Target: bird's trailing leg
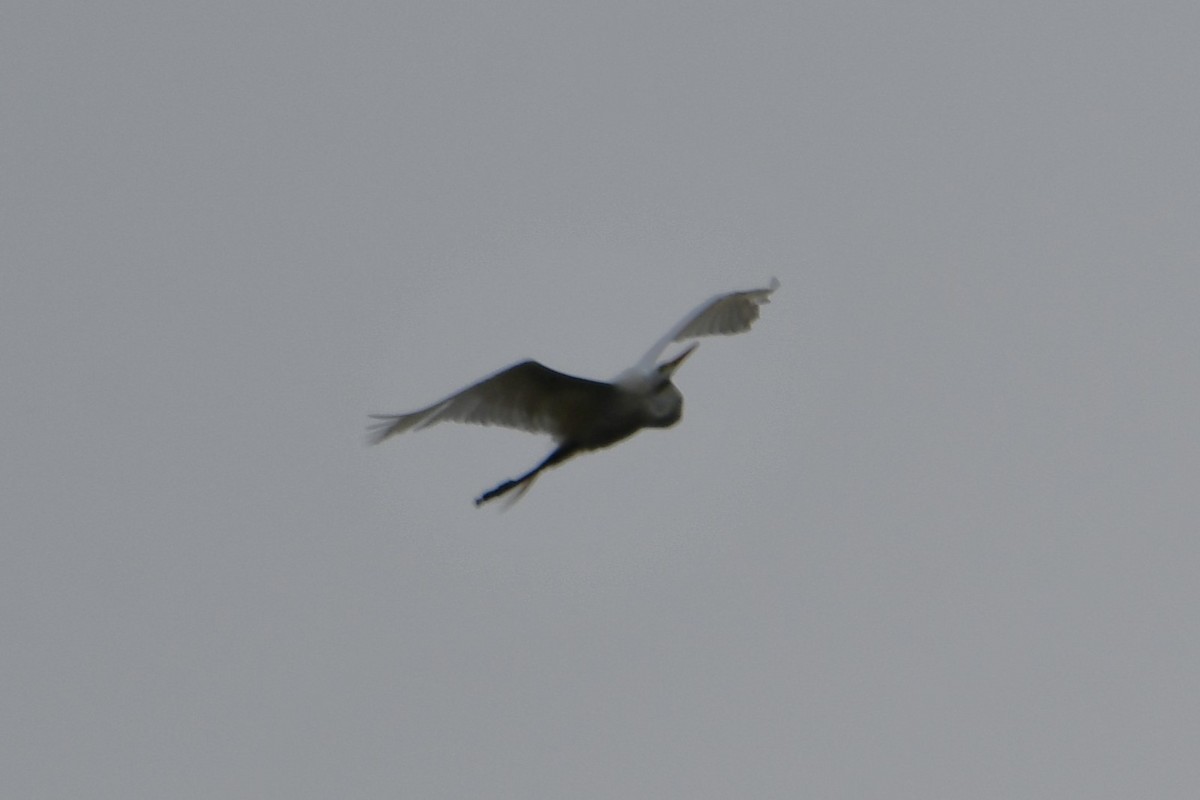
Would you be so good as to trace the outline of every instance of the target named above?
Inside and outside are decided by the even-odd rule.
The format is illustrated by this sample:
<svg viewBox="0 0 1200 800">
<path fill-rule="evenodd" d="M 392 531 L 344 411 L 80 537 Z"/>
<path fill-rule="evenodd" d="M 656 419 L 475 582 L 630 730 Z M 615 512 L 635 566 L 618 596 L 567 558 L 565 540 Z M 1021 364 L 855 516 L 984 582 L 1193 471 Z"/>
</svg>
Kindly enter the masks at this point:
<svg viewBox="0 0 1200 800">
<path fill-rule="evenodd" d="M 522 497 L 528 490 L 539 473 L 543 470 L 562 462 L 575 453 L 578 448 L 574 445 L 564 444 L 557 448 L 539 464 L 528 472 L 517 478 L 508 480 L 483 494 L 474 501 L 477 507 L 514 489 L 518 489 L 518 493 L 508 500 L 504 507 L 510 506 Z"/>
</svg>

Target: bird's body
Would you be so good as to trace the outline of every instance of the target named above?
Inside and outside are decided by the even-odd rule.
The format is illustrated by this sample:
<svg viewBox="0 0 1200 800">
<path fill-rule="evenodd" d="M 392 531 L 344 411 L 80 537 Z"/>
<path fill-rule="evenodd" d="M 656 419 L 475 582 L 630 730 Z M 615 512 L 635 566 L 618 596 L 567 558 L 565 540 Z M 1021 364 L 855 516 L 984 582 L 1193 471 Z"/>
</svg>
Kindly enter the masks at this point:
<svg viewBox="0 0 1200 800">
<path fill-rule="evenodd" d="M 372 444 L 409 430 L 418 430 L 442 421 L 495 425 L 551 435 L 557 446 L 544 460 L 526 474 L 503 483 L 476 499 L 477 506 L 517 488 L 512 503 L 521 497 L 541 471 L 582 452 L 608 447 L 647 427 L 672 427 L 682 416 L 683 396 L 671 381 L 672 374 L 696 346 L 694 342 L 672 360 L 657 365 L 659 354 L 671 343 L 706 335 L 738 333 L 747 330 L 758 316 L 758 308 L 779 285 L 774 279 L 768 288 L 717 296 L 700 306 L 678 323 L 634 366 L 610 383 L 569 376 L 531 360 L 518 363 L 422 410 L 403 415 L 371 415 L 380 421 L 372 426 Z"/>
</svg>

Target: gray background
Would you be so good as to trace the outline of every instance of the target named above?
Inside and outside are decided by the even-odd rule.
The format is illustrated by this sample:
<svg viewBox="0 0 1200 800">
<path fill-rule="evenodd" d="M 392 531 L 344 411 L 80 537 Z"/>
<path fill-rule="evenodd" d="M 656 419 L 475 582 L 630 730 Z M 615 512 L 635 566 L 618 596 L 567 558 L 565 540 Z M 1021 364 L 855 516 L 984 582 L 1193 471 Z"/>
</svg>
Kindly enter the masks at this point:
<svg viewBox="0 0 1200 800">
<path fill-rule="evenodd" d="M 15 3 L 2 14 L 0 456 L 4 528 L 0 544 L 0 779 L 9 798 L 758 797 L 933 798 L 1196 797 L 1200 792 L 1200 617 L 1198 611 L 1200 248 L 1200 7 L 1188 2 L 420 3 Z M 688 400 L 683 423 L 550 471 L 510 513 L 471 507 L 472 496 L 541 459 L 549 442 L 509 431 L 448 426 L 364 448 L 366 412 L 412 410 L 522 357 L 601 379 L 628 367 L 677 317 L 713 293 L 763 285 L 774 274 L 783 284 L 752 334 L 705 341 L 677 378 Z"/>
</svg>

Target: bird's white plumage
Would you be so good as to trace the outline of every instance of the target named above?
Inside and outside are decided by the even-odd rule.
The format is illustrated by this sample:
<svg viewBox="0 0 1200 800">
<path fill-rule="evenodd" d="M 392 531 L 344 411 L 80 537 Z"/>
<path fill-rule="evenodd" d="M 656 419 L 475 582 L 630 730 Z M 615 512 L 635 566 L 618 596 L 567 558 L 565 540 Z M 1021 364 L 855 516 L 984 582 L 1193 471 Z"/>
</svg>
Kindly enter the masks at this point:
<svg viewBox="0 0 1200 800">
<path fill-rule="evenodd" d="M 672 343 L 710 335 L 728 335 L 747 331 L 759 316 L 759 306 L 769 302 L 769 295 L 780 286 L 778 279 L 772 278 L 768 288 L 736 292 L 718 295 L 702 303 L 683 318 L 647 351 L 633 368 L 622 374 L 638 373 L 645 374 L 654 369 L 661 354 Z"/>
<path fill-rule="evenodd" d="M 518 363 L 416 412 L 396 415 L 372 415 L 371 440 L 375 444 L 399 433 L 423 428 L 444 421 L 502 426 L 530 432 L 550 434 L 558 444 L 555 450 L 533 469 L 518 478 L 504 482 L 476 499 L 477 506 L 515 490 L 510 502 L 524 494 L 540 472 L 581 452 L 608 447 L 646 427 L 669 428 L 680 419 L 684 398 L 671 381 L 672 374 L 695 347 L 694 343 L 670 360 L 658 365 L 658 358 L 671 343 L 705 336 L 733 334 L 748 331 L 779 282 L 774 278 L 767 288 L 718 295 L 703 303 L 677 323 L 636 364 L 610 384 L 563 374 L 531 360 Z"/>
</svg>

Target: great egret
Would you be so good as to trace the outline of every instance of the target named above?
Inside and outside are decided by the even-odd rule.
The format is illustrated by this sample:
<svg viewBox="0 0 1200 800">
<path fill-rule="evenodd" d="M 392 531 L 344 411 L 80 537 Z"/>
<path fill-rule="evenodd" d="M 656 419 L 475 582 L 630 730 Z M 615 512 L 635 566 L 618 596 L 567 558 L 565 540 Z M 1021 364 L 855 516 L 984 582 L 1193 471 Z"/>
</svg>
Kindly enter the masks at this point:
<svg viewBox="0 0 1200 800">
<path fill-rule="evenodd" d="M 669 361 L 657 365 L 658 356 L 672 343 L 709 335 L 747 332 L 779 282 L 773 278 L 767 288 L 718 295 L 703 303 L 670 329 L 633 367 L 620 374 L 611 384 L 560 373 L 532 360 L 517 363 L 422 410 L 400 415 L 372 415 L 371 443 L 377 444 L 404 431 L 421 429 L 444 421 L 500 426 L 551 435 L 557 447 L 533 469 L 486 492 L 474 501 L 477 506 L 517 489 L 509 504 L 514 503 L 528 490 L 540 472 L 577 454 L 610 446 L 647 427 L 667 428 L 681 418 L 683 399 L 670 377 L 699 343 L 693 343 Z"/>
</svg>

